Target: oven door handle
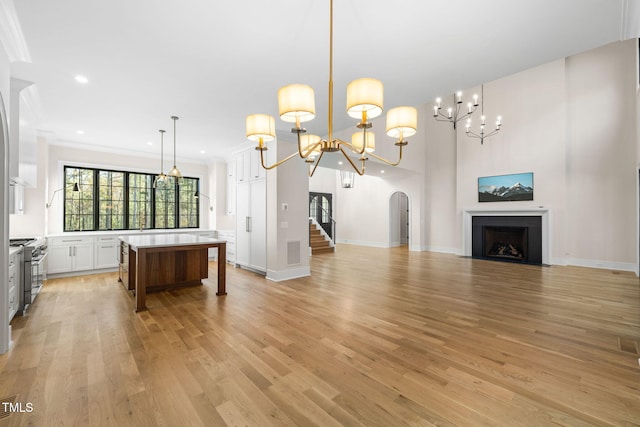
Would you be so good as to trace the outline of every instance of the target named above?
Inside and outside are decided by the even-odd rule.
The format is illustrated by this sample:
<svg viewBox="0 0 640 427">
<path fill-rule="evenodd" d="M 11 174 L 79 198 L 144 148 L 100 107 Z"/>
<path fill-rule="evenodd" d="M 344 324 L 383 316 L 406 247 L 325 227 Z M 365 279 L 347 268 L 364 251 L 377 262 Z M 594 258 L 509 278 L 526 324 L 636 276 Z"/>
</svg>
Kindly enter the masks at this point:
<svg viewBox="0 0 640 427">
<path fill-rule="evenodd" d="M 44 261 L 48 255 L 48 253 L 45 253 L 40 256 L 36 258 L 31 260 L 31 266 L 38 265 Z"/>
</svg>

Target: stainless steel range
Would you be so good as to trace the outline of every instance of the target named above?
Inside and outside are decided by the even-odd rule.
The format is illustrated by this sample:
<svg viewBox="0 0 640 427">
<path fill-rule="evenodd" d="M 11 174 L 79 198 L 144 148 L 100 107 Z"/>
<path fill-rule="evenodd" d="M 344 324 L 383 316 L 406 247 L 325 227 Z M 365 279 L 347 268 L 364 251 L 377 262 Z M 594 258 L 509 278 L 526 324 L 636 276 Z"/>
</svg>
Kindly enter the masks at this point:
<svg viewBox="0 0 640 427">
<path fill-rule="evenodd" d="M 14 239 L 10 240 L 10 246 L 22 246 L 23 249 L 21 257 L 22 269 L 20 295 L 20 301 L 17 313 L 24 314 L 28 308 L 34 301 L 41 289 L 46 276 L 46 267 L 47 247 L 45 238 L 28 238 L 26 239 Z"/>
</svg>

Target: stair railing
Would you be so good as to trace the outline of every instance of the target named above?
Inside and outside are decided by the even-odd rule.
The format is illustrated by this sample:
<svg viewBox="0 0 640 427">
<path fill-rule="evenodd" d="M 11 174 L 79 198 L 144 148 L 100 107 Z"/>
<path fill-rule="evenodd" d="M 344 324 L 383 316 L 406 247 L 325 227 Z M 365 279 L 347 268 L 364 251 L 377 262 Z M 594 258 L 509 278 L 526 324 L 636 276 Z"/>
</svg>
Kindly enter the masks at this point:
<svg viewBox="0 0 640 427">
<path fill-rule="evenodd" d="M 323 235 L 325 235 L 331 242 L 331 246 L 335 247 L 336 237 L 336 222 L 332 217 L 330 214 L 324 207 L 320 206 L 320 210 L 321 208 L 324 214 L 325 213 L 329 219 L 331 224 L 331 236 L 328 235 L 324 229 L 318 222 L 315 217 L 310 217 L 310 221 L 311 220 L 317 225 L 318 225 Z"/>
</svg>

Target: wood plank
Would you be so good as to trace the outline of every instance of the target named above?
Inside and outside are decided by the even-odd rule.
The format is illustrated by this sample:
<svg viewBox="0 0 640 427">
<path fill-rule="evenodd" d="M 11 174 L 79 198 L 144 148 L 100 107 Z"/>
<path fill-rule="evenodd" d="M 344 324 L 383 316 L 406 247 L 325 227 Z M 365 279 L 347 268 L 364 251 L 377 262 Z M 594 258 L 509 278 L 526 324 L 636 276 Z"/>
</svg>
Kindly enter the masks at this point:
<svg viewBox="0 0 640 427">
<path fill-rule="evenodd" d="M 246 270 L 226 268 L 226 259 L 207 262 L 208 278 L 202 286 L 146 294 L 147 311 L 133 313 L 129 292 L 118 283 L 118 272 L 48 280 L 28 315 L 12 320 L 14 346 L 0 358 L 0 396 L 16 396 L 16 402 L 33 402 L 33 414 L 13 414 L 0 421 L 0 427 L 27 425 L 312 425 L 572 425 L 640 425 L 640 368 L 637 355 L 640 338 L 640 299 L 638 278 L 632 273 L 572 267 L 542 267 L 474 260 L 445 254 L 341 245 L 335 256 L 311 258 L 312 276 L 275 284 Z M 234 288 L 229 297 L 218 298 L 221 288 L 215 284 L 222 273 Z M 202 253 L 196 269 L 202 269 Z"/>
</svg>

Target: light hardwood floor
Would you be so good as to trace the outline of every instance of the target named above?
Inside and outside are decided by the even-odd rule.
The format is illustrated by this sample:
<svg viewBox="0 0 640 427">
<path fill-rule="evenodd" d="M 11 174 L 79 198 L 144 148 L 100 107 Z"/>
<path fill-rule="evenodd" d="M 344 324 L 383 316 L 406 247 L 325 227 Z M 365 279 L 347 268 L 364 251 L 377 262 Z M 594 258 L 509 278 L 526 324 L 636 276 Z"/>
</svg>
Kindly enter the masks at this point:
<svg viewBox="0 0 640 427">
<path fill-rule="evenodd" d="M 312 256 L 312 277 L 277 283 L 240 269 L 227 268 L 227 297 L 215 297 L 216 263 L 210 263 L 210 277 L 202 287 L 152 294 L 147 299 L 148 312 L 133 313 L 133 299 L 117 281 L 117 273 L 49 280 L 27 316 L 12 321 L 15 344 L 10 352 L 0 357 L 0 398 L 15 396 L 16 402 L 33 404 L 32 413 L 13 413 L 0 421 L 0 426 L 53 425 L 76 426 L 361 425 L 373 426 L 428 425 L 640 425 L 640 295 L 639 280 L 631 273 L 571 267 L 542 267 L 474 260 L 445 254 L 408 252 L 406 248 L 380 249 L 340 245 L 336 253 Z"/>
</svg>

